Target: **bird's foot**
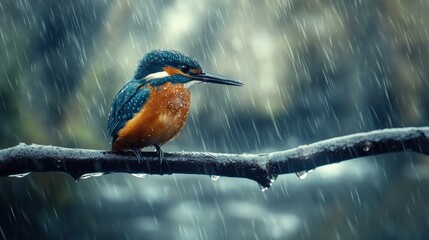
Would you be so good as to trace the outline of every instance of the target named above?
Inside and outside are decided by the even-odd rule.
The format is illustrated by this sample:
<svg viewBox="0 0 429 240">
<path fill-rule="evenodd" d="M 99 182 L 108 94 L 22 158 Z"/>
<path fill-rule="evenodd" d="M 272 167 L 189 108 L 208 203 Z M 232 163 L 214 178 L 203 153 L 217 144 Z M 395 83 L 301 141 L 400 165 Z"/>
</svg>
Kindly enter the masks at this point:
<svg viewBox="0 0 429 240">
<path fill-rule="evenodd" d="M 143 158 L 142 154 L 139 148 L 133 148 L 132 151 L 136 157 L 139 163 L 140 163 L 140 162 Z"/>
<path fill-rule="evenodd" d="M 160 146 L 156 144 L 152 145 L 156 148 L 156 152 L 158 156 L 158 161 L 159 159 L 160 165 L 161 165 L 164 154 L 164 153 Z"/>
</svg>

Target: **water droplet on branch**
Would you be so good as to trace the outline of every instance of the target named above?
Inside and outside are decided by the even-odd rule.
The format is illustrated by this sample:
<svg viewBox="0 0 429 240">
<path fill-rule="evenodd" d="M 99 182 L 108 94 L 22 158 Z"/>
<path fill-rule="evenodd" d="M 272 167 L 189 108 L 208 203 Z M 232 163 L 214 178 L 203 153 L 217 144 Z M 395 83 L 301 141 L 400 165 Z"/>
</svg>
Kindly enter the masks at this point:
<svg viewBox="0 0 429 240">
<path fill-rule="evenodd" d="M 143 178 L 147 177 L 148 174 L 144 173 L 132 173 L 131 175 L 138 178 Z"/>
<path fill-rule="evenodd" d="M 370 151 L 372 147 L 372 143 L 368 141 L 366 142 L 365 143 L 363 149 L 364 152 L 366 152 Z"/>
<path fill-rule="evenodd" d="M 296 175 L 299 179 L 303 180 L 304 179 L 308 176 L 308 172 L 306 171 L 299 171 L 301 172 L 297 172 Z"/>
<path fill-rule="evenodd" d="M 93 177 L 98 177 L 104 175 L 104 173 L 102 172 L 96 172 L 94 173 L 90 173 L 84 174 L 79 178 L 82 179 L 87 179 Z"/>
<path fill-rule="evenodd" d="M 62 166 L 62 161 L 59 159 L 55 161 L 55 165 L 58 169 L 59 168 Z"/>
<path fill-rule="evenodd" d="M 269 188 L 270 187 L 261 186 L 263 185 L 259 184 L 260 190 L 263 192 L 267 191 Z"/>
<path fill-rule="evenodd" d="M 10 175 L 7 177 L 20 178 L 24 177 L 30 174 L 32 172 L 28 172 L 26 173 L 16 174 Z"/>
<path fill-rule="evenodd" d="M 220 176 L 216 175 L 211 175 L 210 178 L 214 181 L 218 181 L 220 178 Z"/>
</svg>

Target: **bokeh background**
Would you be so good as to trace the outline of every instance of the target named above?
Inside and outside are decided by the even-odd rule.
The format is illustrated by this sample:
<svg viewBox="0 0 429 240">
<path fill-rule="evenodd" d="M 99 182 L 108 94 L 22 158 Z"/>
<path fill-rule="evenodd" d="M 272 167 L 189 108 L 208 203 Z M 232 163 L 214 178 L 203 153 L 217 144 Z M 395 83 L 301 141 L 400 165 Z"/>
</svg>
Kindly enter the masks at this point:
<svg viewBox="0 0 429 240">
<path fill-rule="evenodd" d="M 81 148 L 109 149 L 109 140 L 106 131 L 106 123 L 111 101 L 116 92 L 133 74 L 139 60 L 147 51 L 159 48 L 180 50 L 198 59 L 203 69 L 227 75 L 245 82 L 245 87 L 237 88 L 214 85 L 197 85 L 192 88 L 192 108 L 186 126 L 177 138 L 163 147 L 167 151 L 209 151 L 235 153 L 255 153 L 282 150 L 341 135 L 384 128 L 428 125 L 429 87 L 429 0 L 289 0 L 269 1 L 129 0 L 125 1 L 95 0 L 68 1 L 64 0 L 0 0 L 0 148 L 6 148 L 22 142 Z M 292 174 L 279 177 L 270 190 L 261 192 L 257 184 L 249 180 L 225 178 L 214 181 L 208 176 L 181 175 L 136 177 L 126 174 L 112 174 L 75 182 L 70 176 L 60 173 L 34 173 L 22 178 L 0 178 L 0 239 L 325 239 L 429 239 L 429 158 L 415 154 L 404 153 L 358 159 L 316 169 L 303 181 Z"/>
</svg>

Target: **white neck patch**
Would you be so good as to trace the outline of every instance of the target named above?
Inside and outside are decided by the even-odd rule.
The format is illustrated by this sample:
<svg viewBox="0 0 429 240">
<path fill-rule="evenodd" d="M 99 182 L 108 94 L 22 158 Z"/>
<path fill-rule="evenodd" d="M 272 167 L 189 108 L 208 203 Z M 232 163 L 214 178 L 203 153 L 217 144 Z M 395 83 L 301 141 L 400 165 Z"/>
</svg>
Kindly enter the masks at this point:
<svg viewBox="0 0 429 240">
<path fill-rule="evenodd" d="M 162 72 L 158 72 L 150 74 L 149 74 L 145 77 L 142 79 L 147 81 L 153 79 L 161 78 L 171 76 L 165 71 L 160 71 Z M 189 88 L 195 84 L 201 82 L 194 80 L 184 83 L 184 87 L 187 88 Z"/>
<path fill-rule="evenodd" d="M 199 82 L 194 80 L 192 81 L 186 82 L 184 85 L 185 88 L 189 88 L 193 85 Z"/>
<path fill-rule="evenodd" d="M 165 71 L 160 71 L 162 72 L 158 72 L 150 74 L 143 78 L 143 80 L 149 80 L 158 78 L 162 78 L 164 77 L 171 76 Z"/>
</svg>

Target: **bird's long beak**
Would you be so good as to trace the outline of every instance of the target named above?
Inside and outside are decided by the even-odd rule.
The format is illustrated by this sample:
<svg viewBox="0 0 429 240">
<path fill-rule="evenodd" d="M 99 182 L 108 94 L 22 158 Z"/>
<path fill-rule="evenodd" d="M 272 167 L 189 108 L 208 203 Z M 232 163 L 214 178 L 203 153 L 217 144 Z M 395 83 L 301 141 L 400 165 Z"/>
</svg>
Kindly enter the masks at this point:
<svg viewBox="0 0 429 240">
<path fill-rule="evenodd" d="M 244 85 L 243 83 L 232 79 L 228 77 L 212 73 L 207 72 L 196 75 L 192 75 L 191 78 L 195 80 L 204 82 L 211 83 L 227 85 L 236 86 L 240 86 Z"/>
</svg>

